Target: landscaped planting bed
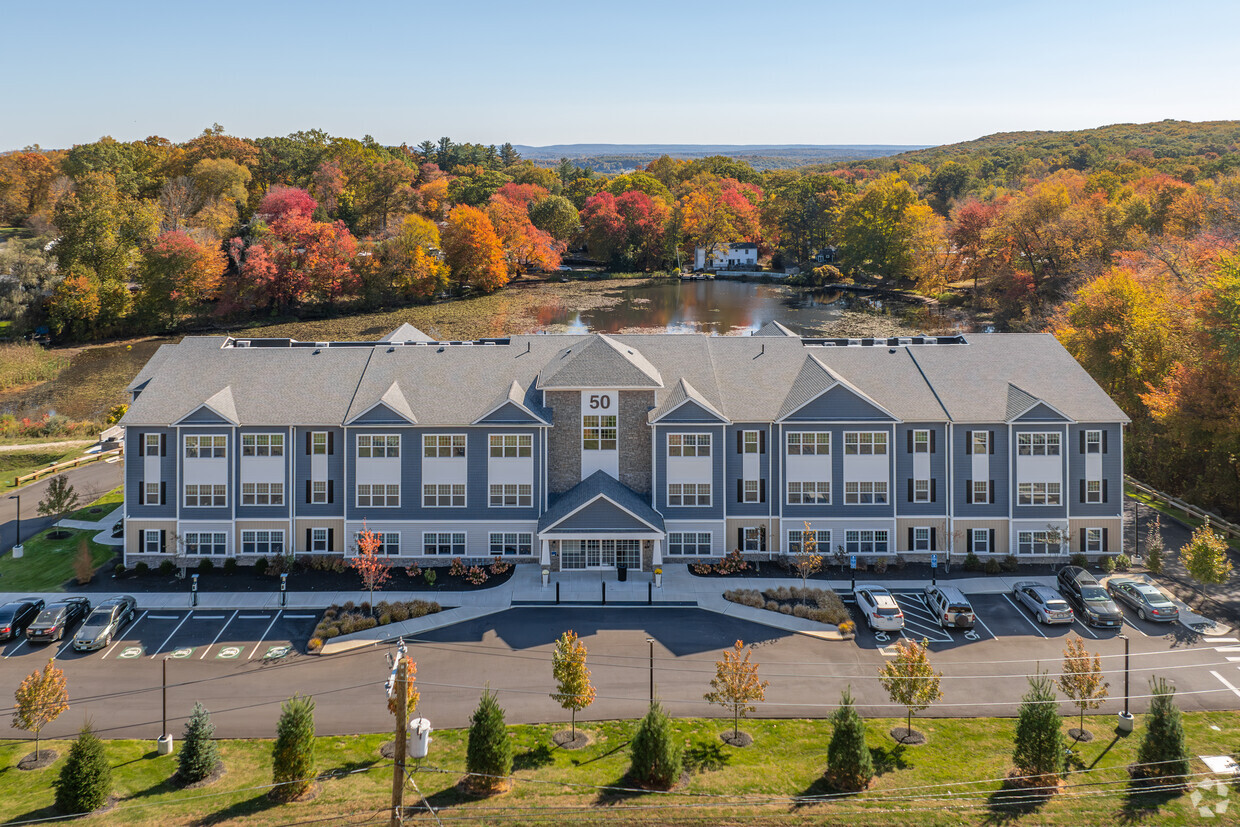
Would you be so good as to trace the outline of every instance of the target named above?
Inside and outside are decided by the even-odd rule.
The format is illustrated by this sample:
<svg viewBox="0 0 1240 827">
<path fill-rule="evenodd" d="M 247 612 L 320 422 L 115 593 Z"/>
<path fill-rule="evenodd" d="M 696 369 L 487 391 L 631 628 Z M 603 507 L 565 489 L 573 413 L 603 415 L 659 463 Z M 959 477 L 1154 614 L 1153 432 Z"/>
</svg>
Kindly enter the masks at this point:
<svg viewBox="0 0 1240 827">
<path fill-rule="evenodd" d="M 725 599 L 743 605 L 777 612 L 836 626 L 850 621 L 850 616 L 838 595 L 833 590 L 782 586 L 775 589 L 768 589 L 761 592 L 753 589 L 730 590 L 724 593 Z"/>
<path fill-rule="evenodd" d="M 328 608 L 312 634 L 307 646 L 308 652 L 317 652 L 326 641 L 339 636 L 441 612 L 441 606 L 435 602 L 415 600 L 391 602 L 382 601 L 372 606 L 366 602 L 356 606 L 351 601 L 341 606 L 332 606 Z"/>
</svg>

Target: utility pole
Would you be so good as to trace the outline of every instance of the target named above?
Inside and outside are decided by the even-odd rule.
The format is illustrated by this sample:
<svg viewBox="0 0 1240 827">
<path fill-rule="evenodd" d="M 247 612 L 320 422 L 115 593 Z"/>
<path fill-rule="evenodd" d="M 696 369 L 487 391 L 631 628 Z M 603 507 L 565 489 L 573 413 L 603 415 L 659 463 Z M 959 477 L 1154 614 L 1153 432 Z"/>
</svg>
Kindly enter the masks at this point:
<svg viewBox="0 0 1240 827">
<path fill-rule="evenodd" d="M 394 683 L 396 706 L 396 721 L 394 737 L 394 761 L 390 827 L 399 827 L 402 823 L 403 801 L 403 789 L 405 778 L 405 759 L 407 751 L 408 681 L 408 660 L 404 655 L 399 653 L 395 669 L 396 675 Z"/>
<path fill-rule="evenodd" d="M 653 637 L 648 637 L 647 642 L 649 645 L 649 665 L 650 703 L 653 704 L 654 700 L 654 653 L 653 649 L 655 641 Z"/>
</svg>

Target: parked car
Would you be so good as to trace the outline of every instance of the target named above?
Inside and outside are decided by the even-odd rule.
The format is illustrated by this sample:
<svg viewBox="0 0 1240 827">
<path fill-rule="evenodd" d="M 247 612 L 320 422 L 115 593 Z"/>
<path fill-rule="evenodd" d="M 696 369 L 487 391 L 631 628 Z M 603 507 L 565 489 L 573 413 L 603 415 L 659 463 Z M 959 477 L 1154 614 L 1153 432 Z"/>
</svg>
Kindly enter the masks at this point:
<svg viewBox="0 0 1240 827">
<path fill-rule="evenodd" d="M 929 585 L 924 588 L 925 600 L 931 612 L 935 614 L 942 628 L 972 629 L 975 623 L 976 615 L 969 601 L 962 591 L 956 587 L 948 585 Z"/>
<path fill-rule="evenodd" d="M 893 596 L 886 588 L 876 585 L 858 585 L 855 590 L 855 596 L 858 607 L 865 617 L 867 624 L 872 630 L 891 631 L 901 631 L 904 626 L 904 615 Z"/>
<path fill-rule="evenodd" d="M 124 535 L 124 518 L 121 518 L 114 523 L 111 534 L 113 539 L 121 539 Z"/>
<path fill-rule="evenodd" d="M 89 651 L 102 648 L 110 644 L 113 638 L 121 629 L 132 621 L 136 612 L 136 601 L 132 596 L 123 595 L 109 598 L 98 604 L 74 636 L 73 649 L 80 651 Z"/>
<path fill-rule="evenodd" d="M 1118 627 L 1123 625 L 1123 617 L 1122 613 L 1093 575 L 1082 567 L 1069 565 L 1060 569 L 1057 575 L 1060 593 L 1079 611 L 1082 618 L 1088 625 L 1107 627 Z"/>
<path fill-rule="evenodd" d="M 57 641 L 63 639 L 67 630 L 75 625 L 90 613 L 91 604 L 88 598 L 76 596 L 62 599 L 46 606 L 26 630 L 27 640 L 32 643 Z"/>
<path fill-rule="evenodd" d="M 19 600 L 0 605 L 0 640 L 5 641 L 13 639 L 24 633 L 28 626 L 33 622 L 45 605 L 45 600 L 34 597 L 30 597 Z"/>
<path fill-rule="evenodd" d="M 1055 589 L 1030 581 L 1020 581 L 1013 586 L 1013 596 L 1021 603 L 1043 624 L 1062 623 L 1072 623 L 1074 619 L 1074 612 L 1066 600 Z"/>
<path fill-rule="evenodd" d="M 1178 609 L 1167 595 L 1154 586 L 1140 581 L 1127 578 L 1111 578 L 1107 584 L 1107 590 L 1116 601 L 1123 603 L 1134 609 L 1142 620 L 1168 622 L 1178 620 Z"/>
</svg>

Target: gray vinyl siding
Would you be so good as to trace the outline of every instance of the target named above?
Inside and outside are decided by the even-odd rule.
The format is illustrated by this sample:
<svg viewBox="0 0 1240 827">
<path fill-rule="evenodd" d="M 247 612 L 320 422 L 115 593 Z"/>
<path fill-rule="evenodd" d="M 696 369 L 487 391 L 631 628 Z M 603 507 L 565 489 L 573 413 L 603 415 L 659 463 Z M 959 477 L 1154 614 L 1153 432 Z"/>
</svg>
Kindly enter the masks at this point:
<svg viewBox="0 0 1240 827">
<path fill-rule="evenodd" d="M 953 465 L 952 499 L 954 515 L 959 517 L 982 518 L 1000 518 L 1009 516 L 1009 502 L 1008 427 L 1006 423 L 958 425 L 953 427 L 952 441 Z M 994 491 L 993 503 L 973 504 L 969 502 L 968 484 L 973 478 L 972 455 L 967 453 L 970 431 L 983 430 L 991 432 L 994 448 L 989 457 L 989 479 L 993 481 Z"/>
<path fill-rule="evenodd" d="M 895 501 L 900 484 L 895 475 L 895 439 L 893 426 L 884 422 L 857 422 L 856 424 L 827 426 L 826 430 L 831 431 L 832 485 L 832 504 L 828 512 L 810 507 L 809 512 L 818 512 L 817 516 L 829 516 L 839 518 L 889 518 L 895 515 Z M 888 503 L 883 505 L 845 504 L 844 443 L 844 434 L 851 431 L 882 431 L 888 434 L 889 447 L 888 456 Z M 785 516 L 793 517 L 802 516 L 786 507 Z"/>
<path fill-rule="evenodd" d="M 511 402 L 507 402 L 492 413 L 478 420 L 479 424 L 494 425 L 513 425 L 540 424 L 527 413 Z"/>
<path fill-rule="evenodd" d="M 728 497 L 735 498 L 735 482 L 731 482 L 731 489 L 725 483 L 725 458 L 729 450 L 735 453 L 735 435 L 729 443 L 725 426 L 705 424 L 694 426 L 666 426 L 662 422 L 654 427 L 655 460 L 654 491 L 654 507 L 668 520 L 703 520 L 722 519 Z M 712 437 L 712 478 L 712 498 L 710 507 L 667 507 L 667 435 L 671 433 L 710 433 Z M 688 405 L 678 410 L 684 410 Z"/>
<path fill-rule="evenodd" d="M 786 418 L 789 422 L 824 421 L 870 421 L 891 422 L 893 418 L 846 387 L 836 385 Z"/>
<path fill-rule="evenodd" d="M 178 442 L 175 428 L 131 426 L 126 429 L 124 458 L 125 514 L 129 517 L 138 519 L 175 518 L 179 501 L 178 454 Z M 157 433 L 165 437 L 166 453 L 160 457 L 160 480 L 165 485 L 166 505 L 142 505 L 141 500 L 145 469 L 145 457 L 140 454 L 143 438 L 149 433 Z"/>
<path fill-rule="evenodd" d="M 233 508 L 237 519 L 283 519 L 290 516 L 295 493 L 289 483 L 289 464 L 292 458 L 291 451 L 296 447 L 289 444 L 290 438 L 289 427 L 243 427 L 235 430 L 230 438 L 231 461 L 230 472 L 232 479 L 237 480 L 238 487 L 233 498 Z M 285 504 L 281 506 L 247 506 L 242 504 L 241 481 L 241 436 L 245 434 L 281 434 L 285 437 L 284 473 Z"/>
<path fill-rule="evenodd" d="M 1069 461 L 1069 483 L 1066 495 L 1071 506 L 1070 510 L 1073 517 L 1109 516 L 1119 515 L 1122 508 L 1123 476 L 1121 443 L 1123 438 L 1123 427 L 1117 423 L 1085 423 L 1069 426 L 1066 450 Z M 1081 433 L 1090 430 L 1099 430 L 1105 433 L 1106 451 L 1101 454 L 1103 478 L 1106 482 L 1107 501 L 1102 503 L 1085 503 L 1081 493 L 1081 484 L 1085 477 L 1085 456 L 1080 449 Z"/>
<path fill-rule="evenodd" d="M 776 506 L 773 500 L 779 495 L 771 478 L 772 461 L 775 448 L 772 425 L 765 423 L 736 423 L 726 427 L 724 451 L 726 473 L 723 494 L 727 517 L 756 517 L 774 514 Z M 743 454 L 737 451 L 737 434 L 744 431 L 760 431 L 766 434 L 766 453 L 758 453 L 759 479 L 766 481 L 766 501 L 753 503 L 738 502 L 737 481 L 742 479 L 743 467 Z"/>
<path fill-rule="evenodd" d="M 178 486 L 175 494 L 180 520 L 206 521 L 208 520 L 229 521 L 233 519 L 233 512 L 239 493 L 234 457 L 238 449 L 236 430 L 232 427 L 206 426 L 181 426 L 175 439 L 177 460 L 182 470 L 181 477 L 185 476 L 184 463 L 194 461 L 184 459 L 184 437 L 195 435 L 225 435 L 227 439 L 227 498 L 225 507 L 191 508 L 184 506 L 184 485 Z M 174 494 L 171 485 L 168 489 L 168 501 L 172 502 Z M 169 455 L 173 453 L 173 444 L 171 439 L 168 446 Z"/>
<path fill-rule="evenodd" d="M 180 420 L 179 425 L 207 425 L 222 426 L 228 428 L 232 428 L 232 423 L 217 414 L 204 406 L 194 411 Z"/>
<path fill-rule="evenodd" d="M 1060 506 L 1018 506 L 1018 491 L 1016 485 L 1009 493 L 1011 504 L 1011 518 L 1016 519 L 1062 519 L 1067 517 L 1069 497 L 1073 494 L 1069 489 L 1065 455 L 1071 451 L 1069 443 L 1066 425 L 1048 421 L 1038 424 L 1034 421 L 1022 420 L 1021 424 L 1012 426 L 1012 443 L 1008 448 L 1007 456 L 1011 468 L 1016 469 L 1017 449 L 1017 435 L 1024 433 L 1061 433 L 1060 467 L 1061 501 Z"/>
<path fill-rule="evenodd" d="M 409 463 L 421 463 L 421 439 L 413 427 L 376 426 L 360 427 L 351 426 L 346 430 L 344 440 L 347 462 L 347 469 L 343 487 L 338 484 L 337 499 L 342 500 L 349 520 L 366 520 L 376 522 L 407 519 L 407 508 L 411 499 L 420 499 L 420 491 L 414 492 L 407 484 Z M 396 508 L 382 507 L 370 507 L 360 508 L 356 504 L 357 435 L 400 435 L 401 439 L 399 456 L 401 468 L 400 491 L 400 506 Z M 304 504 L 304 485 L 303 481 L 301 504 L 299 510 Z M 304 436 L 301 448 L 304 452 Z"/>
<path fill-rule="evenodd" d="M 1037 422 L 1057 422 L 1061 423 L 1065 422 L 1064 417 L 1043 403 L 1039 403 L 1016 419 L 1016 423 Z"/>
<path fill-rule="evenodd" d="M 541 513 L 544 442 L 543 428 L 504 427 L 493 426 L 486 428 L 422 428 L 409 430 L 412 447 L 402 448 L 401 507 L 395 515 L 392 509 L 370 509 L 384 514 L 376 514 L 376 518 L 426 520 L 469 520 L 526 521 L 537 520 Z M 489 503 L 488 458 L 489 447 L 488 435 L 499 434 L 532 434 L 534 466 L 531 508 L 490 508 Z M 465 434 L 467 474 L 466 489 L 466 507 L 425 508 L 422 504 L 422 437 L 427 434 Z M 350 518 L 361 518 L 363 510 L 351 507 Z"/>
<path fill-rule="evenodd" d="M 554 527 L 553 533 L 596 532 L 602 534 L 647 533 L 652 531 L 651 527 L 642 522 L 612 503 L 600 499 L 586 506 Z"/>
<path fill-rule="evenodd" d="M 385 425 L 406 426 L 410 424 L 404 417 L 394 412 L 383 403 L 379 403 L 369 410 L 349 423 L 350 426 L 379 425 Z"/>
<path fill-rule="evenodd" d="M 345 497 L 344 476 L 344 463 L 345 451 L 343 429 L 338 427 L 316 426 L 308 427 L 300 426 L 295 428 L 292 447 L 295 473 L 292 494 L 295 516 L 308 518 L 343 517 Z M 325 504 L 306 503 L 306 483 L 311 473 L 311 455 L 306 452 L 306 435 L 313 432 L 326 432 L 331 434 L 333 452 L 327 455 L 328 478 L 332 483 L 333 502 Z"/>
<path fill-rule="evenodd" d="M 683 403 L 672 412 L 659 420 L 659 425 L 668 425 L 677 423 L 688 422 L 721 423 L 719 417 L 715 414 L 706 410 L 691 399 Z"/>
<path fill-rule="evenodd" d="M 945 423 L 906 423 L 897 426 L 894 445 L 896 474 L 894 498 L 897 505 L 897 513 L 901 516 L 921 516 L 944 515 L 947 511 L 948 488 L 946 475 L 948 450 L 947 427 Z M 919 430 L 928 430 L 932 432 L 933 451 L 929 454 L 933 501 L 920 503 L 909 501 L 909 480 L 913 478 L 914 454 L 908 451 L 911 432 Z"/>
</svg>

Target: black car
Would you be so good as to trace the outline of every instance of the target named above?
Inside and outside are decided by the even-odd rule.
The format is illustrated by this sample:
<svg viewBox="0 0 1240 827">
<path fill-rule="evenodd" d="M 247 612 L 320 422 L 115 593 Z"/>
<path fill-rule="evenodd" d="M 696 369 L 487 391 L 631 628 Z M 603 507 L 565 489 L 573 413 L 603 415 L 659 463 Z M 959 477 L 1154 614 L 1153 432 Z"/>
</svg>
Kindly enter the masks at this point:
<svg viewBox="0 0 1240 827">
<path fill-rule="evenodd" d="M 136 601 L 132 596 L 122 595 L 109 598 L 98 604 L 74 636 L 73 648 L 78 651 L 89 651 L 99 649 L 109 645 L 116 634 L 133 620 L 136 612 Z"/>
<path fill-rule="evenodd" d="M 45 607 L 34 622 L 30 624 L 26 631 L 27 638 L 31 643 L 56 641 L 64 638 L 67 630 L 75 625 L 90 613 L 91 603 L 87 598 L 74 596 L 62 599 Z"/>
<path fill-rule="evenodd" d="M 1079 610 L 1081 619 L 1089 625 L 1104 627 L 1120 627 L 1124 624 L 1122 613 L 1098 581 L 1084 568 L 1077 566 L 1065 566 L 1056 574 L 1061 594 Z"/>
<path fill-rule="evenodd" d="M 45 605 L 45 600 L 38 598 L 30 597 L 0 605 L 0 641 L 10 640 L 25 632 L 26 628 L 33 622 Z"/>
</svg>

